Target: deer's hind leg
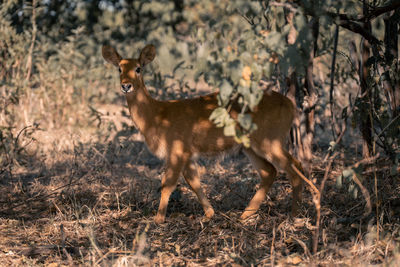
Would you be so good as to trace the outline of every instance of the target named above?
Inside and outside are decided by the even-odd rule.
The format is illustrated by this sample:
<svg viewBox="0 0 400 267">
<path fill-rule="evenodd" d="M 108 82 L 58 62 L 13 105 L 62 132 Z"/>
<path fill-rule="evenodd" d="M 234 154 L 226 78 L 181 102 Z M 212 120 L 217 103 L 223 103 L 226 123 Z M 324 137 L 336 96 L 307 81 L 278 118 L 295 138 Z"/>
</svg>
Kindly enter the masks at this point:
<svg viewBox="0 0 400 267">
<path fill-rule="evenodd" d="M 207 218 L 211 218 L 214 214 L 214 210 L 211 205 L 209 201 L 203 191 L 201 187 L 200 177 L 198 171 L 196 164 L 191 161 L 188 161 L 188 162 L 184 168 L 183 173 L 183 175 L 186 181 L 191 188 L 195 193 L 197 196 L 199 201 L 202 206 L 204 211 Z"/>
<path fill-rule="evenodd" d="M 263 149 L 262 152 L 260 148 L 255 153 L 263 155 L 267 158 L 278 168 L 285 171 L 289 178 L 290 182 L 292 186 L 292 212 L 291 212 L 294 217 L 298 215 L 299 209 L 302 199 L 303 180 L 298 174 L 295 169 L 303 173 L 303 169 L 300 162 L 292 156 L 288 151 L 284 149 L 281 143 L 276 143 L 272 146 L 269 146 L 268 149 Z"/>
<path fill-rule="evenodd" d="M 261 180 L 260 186 L 253 197 L 245 210 L 242 214 L 240 218 L 245 219 L 252 215 L 257 211 L 264 200 L 266 195 L 274 181 L 277 175 L 277 172 L 274 166 L 264 158 L 258 155 L 251 149 L 244 149 L 244 152 L 250 160 L 258 172 L 260 176 Z"/>
</svg>

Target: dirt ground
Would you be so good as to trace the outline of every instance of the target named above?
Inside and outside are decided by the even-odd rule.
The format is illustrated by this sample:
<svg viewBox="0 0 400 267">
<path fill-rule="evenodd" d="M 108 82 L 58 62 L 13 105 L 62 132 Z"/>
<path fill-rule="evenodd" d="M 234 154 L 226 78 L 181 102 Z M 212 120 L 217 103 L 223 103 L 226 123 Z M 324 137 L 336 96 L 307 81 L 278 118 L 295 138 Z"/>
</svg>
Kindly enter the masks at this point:
<svg viewBox="0 0 400 267">
<path fill-rule="evenodd" d="M 333 163 L 325 189 L 322 204 L 321 236 L 319 240 L 319 252 L 315 255 L 311 255 L 311 243 L 315 225 L 315 210 L 310 192 L 306 185 L 301 216 L 295 219 L 290 218 L 291 187 L 284 173 L 281 173 L 268 194 L 267 200 L 256 214 L 244 223 L 239 220 L 240 215 L 257 188 L 259 179 L 246 157 L 240 152 L 215 158 L 199 158 L 198 164 L 203 174 L 202 182 L 217 215 L 209 221 L 204 218 L 202 208 L 185 182 L 181 178 L 179 187 L 173 194 L 169 203 L 166 223 L 158 226 L 153 221 L 160 195 L 160 181 L 163 170 L 163 163 L 149 153 L 138 133 L 132 128 L 122 106 L 102 106 L 103 124 L 96 129 L 83 129 L 37 130 L 26 155 L 17 160 L 12 170 L 3 172 L 0 182 L 0 260 L 2 266 L 70 266 L 74 265 L 91 266 L 296 266 L 368 266 L 373 265 L 400 266 L 400 177 L 391 174 L 391 163 L 380 159 L 364 166 L 362 182 L 371 194 L 372 212 L 366 218 L 358 219 L 365 211 L 366 201 L 360 192 L 355 198 L 348 192 L 351 183 L 337 189 L 336 179 L 346 167 L 352 165 L 361 159 L 354 149 L 345 147 Z M 323 161 L 327 146 L 316 146 L 311 178 L 318 183 L 323 178 L 327 162 Z M 374 191 L 376 179 L 378 191 Z"/>
</svg>

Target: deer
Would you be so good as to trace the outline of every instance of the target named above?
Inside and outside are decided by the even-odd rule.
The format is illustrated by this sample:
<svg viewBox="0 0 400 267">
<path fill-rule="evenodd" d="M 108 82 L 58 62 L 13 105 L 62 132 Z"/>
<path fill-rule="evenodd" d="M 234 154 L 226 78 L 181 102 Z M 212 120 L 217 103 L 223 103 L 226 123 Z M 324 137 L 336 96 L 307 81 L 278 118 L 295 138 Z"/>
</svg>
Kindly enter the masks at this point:
<svg viewBox="0 0 400 267">
<path fill-rule="evenodd" d="M 253 122 L 257 125 L 257 129 L 250 134 L 250 144 L 248 148 L 235 141 L 233 137 L 224 136 L 223 128 L 217 127 L 209 118 L 214 109 L 218 107 L 217 92 L 193 98 L 162 101 L 152 97 L 146 87 L 143 77 L 143 68 L 155 59 L 156 49 L 154 45 L 149 44 L 142 49 L 138 58 L 124 58 L 112 47 L 105 44 L 102 48 L 102 55 L 105 60 L 118 68 L 120 75 L 120 88 L 126 98 L 131 117 L 134 125 L 143 136 L 148 148 L 152 153 L 165 162 L 165 171 L 161 180 L 161 196 L 157 213 L 154 218 L 155 223 L 160 224 L 165 222 L 168 203 L 171 194 L 175 189 L 181 174 L 196 196 L 204 211 L 206 218 L 213 218 L 214 210 L 202 187 L 198 167 L 195 161 L 199 155 L 209 156 L 226 152 L 232 149 L 242 149 L 258 173 L 261 180 L 259 187 L 241 215 L 239 220 L 245 220 L 257 212 L 277 175 L 277 169 L 282 170 L 288 175 L 292 188 L 292 206 L 291 215 L 297 217 L 302 197 L 302 178 L 299 173 L 303 170 L 300 162 L 291 155 L 285 148 L 285 142 L 296 114 L 296 110 L 292 102 L 285 96 L 272 90 L 266 91 L 255 109 L 250 112 Z M 240 113 L 240 109 L 232 109 L 230 115 L 234 118 Z"/>
</svg>

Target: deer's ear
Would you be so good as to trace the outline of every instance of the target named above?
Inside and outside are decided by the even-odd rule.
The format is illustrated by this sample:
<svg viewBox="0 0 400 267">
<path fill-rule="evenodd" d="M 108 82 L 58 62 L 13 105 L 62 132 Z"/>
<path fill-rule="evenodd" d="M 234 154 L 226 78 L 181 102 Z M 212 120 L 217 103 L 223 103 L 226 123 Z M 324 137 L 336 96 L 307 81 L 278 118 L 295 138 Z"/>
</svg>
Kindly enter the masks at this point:
<svg viewBox="0 0 400 267">
<path fill-rule="evenodd" d="M 106 45 L 105 44 L 102 48 L 102 55 L 105 60 L 110 63 L 116 66 L 119 66 L 119 62 L 120 62 L 122 58 L 114 48 L 110 46 Z"/>
<path fill-rule="evenodd" d="M 156 53 L 156 49 L 154 45 L 146 45 L 142 50 L 140 54 L 139 61 L 140 65 L 143 66 L 144 66 L 151 62 L 155 57 Z"/>
</svg>

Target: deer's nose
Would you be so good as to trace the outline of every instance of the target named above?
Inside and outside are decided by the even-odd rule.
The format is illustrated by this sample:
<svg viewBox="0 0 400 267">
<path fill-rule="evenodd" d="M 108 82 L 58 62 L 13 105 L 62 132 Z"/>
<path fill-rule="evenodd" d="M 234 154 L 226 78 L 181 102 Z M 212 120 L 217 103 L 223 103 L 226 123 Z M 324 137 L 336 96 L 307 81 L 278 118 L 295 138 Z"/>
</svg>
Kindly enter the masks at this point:
<svg viewBox="0 0 400 267">
<path fill-rule="evenodd" d="M 130 91 L 132 87 L 132 84 L 128 83 L 124 83 L 120 85 L 122 86 L 121 87 L 122 91 L 126 93 Z"/>
</svg>

